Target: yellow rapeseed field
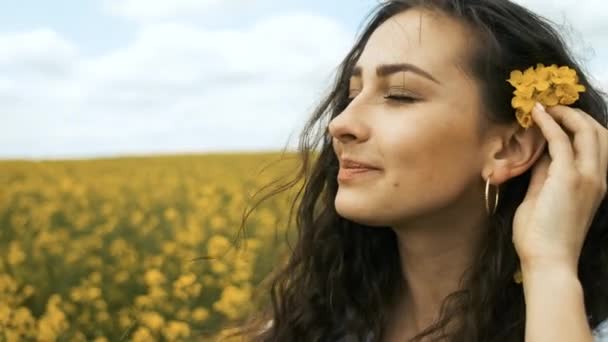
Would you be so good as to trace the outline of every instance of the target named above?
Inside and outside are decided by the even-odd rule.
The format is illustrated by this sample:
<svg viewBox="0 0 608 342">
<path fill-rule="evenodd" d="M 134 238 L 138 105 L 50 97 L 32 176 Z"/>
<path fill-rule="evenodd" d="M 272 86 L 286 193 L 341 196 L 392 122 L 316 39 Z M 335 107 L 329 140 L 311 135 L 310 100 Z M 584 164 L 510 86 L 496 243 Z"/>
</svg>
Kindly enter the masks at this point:
<svg viewBox="0 0 608 342">
<path fill-rule="evenodd" d="M 70 161 L 0 161 L 0 341 L 211 341 L 226 323 L 239 322 L 255 308 L 251 300 L 257 285 L 279 260 L 286 249 L 285 234 L 290 203 L 296 191 L 289 191 L 266 201 L 250 215 L 244 235 L 237 236 L 243 213 L 255 192 L 279 177 L 291 177 L 297 168 L 295 156 L 284 156 L 279 164 L 269 164 L 282 157 L 277 154 L 246 154 L 236 155 L 168 156 Z M 235 241 L 242 241 L 235 249 Z"/>
</svg>

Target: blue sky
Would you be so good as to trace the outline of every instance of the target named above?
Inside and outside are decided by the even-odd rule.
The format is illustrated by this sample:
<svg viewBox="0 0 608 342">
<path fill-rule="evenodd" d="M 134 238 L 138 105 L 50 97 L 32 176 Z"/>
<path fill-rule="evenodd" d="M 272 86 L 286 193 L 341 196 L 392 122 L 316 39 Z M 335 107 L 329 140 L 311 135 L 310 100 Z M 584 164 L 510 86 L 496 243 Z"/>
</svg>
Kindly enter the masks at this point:
<svg viewBox="0 0 608 342">
<path fill-rule="evenodd" d="M 114 15 L 106 9 L 107 2 L 96 0 L 56 0 L 52 1 L 32 0 L 21 0 L 18 6 L 6 4 L 0 7 L 0 33 L 27 31 L 38 28 L 51 28 L 60 34 L 76 43 L 87 54 L 101 54 L 111 49 L 125 46 L 134 36 L 139 24 L 127 18 Z M 244 28 L 269 15 L 274 15 L 290 12 L 309 12 L 329 16 L 349 28 L 356 29 L 361 17 L 377 3 L 373 0 L 351 0 L 347 7 L 345 1 L 310 0 L 306 1 L 288 0 L 279 2 L 261 1 L 253 2 L 243 10 L 236 10 L 229 8 L 216 10 L 222 15 L 216 16 L 206 16 L 204 26 L 215 28 Z"/>
<path fill-rule="evenodd" d="M 271 150 L 294 145 L 299 128 L 328 84 L 333 70 L 349 47 L 361 22 L 378 0 L 321 1 L 221 0 L 90 0 L 68 1 L 21 0 L 18 4 L 7 2 L 0 6 L 0 115 L 0 158 L 78 158 L 119 155 L 216 151 Z M 596 0 L 519 0 L 522 4 L 560 23 L 566 19 L 573 29 L 569 35 L 576 52 L 584 59 L 589 70 L 605 88 L 608 84 L 608 57 L 608 25 L 599 14 L 608 12 L 606 1 Z"/>
</svg>

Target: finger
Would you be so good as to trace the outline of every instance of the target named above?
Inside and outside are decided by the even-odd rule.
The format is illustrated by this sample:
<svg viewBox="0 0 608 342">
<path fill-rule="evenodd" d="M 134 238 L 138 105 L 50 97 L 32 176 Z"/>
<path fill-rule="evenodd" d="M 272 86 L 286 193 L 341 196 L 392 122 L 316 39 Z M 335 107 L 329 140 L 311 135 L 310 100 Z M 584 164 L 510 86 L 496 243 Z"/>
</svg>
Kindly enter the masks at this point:
<svg viewBox="0 0 608 342">
<path fill-rule="evenodd" d="M 549 154 L 554 162 L 561 167 L 569 167 L 573 165 L 574 157 L 574 153 L 572 149 L 571 142 L 566 133 L 552 117 L 552 116 L 545 111 L 541 104 L 537 103 L 532 112 L 532 118 L 538 125 L 548 143 Z"/>
<path fill-rule="evenodd" d="M 573 141 L 572 143 L 575 154 L 575 162 L 580 172 L 589 175 L 596 175 L 600 168 L 600 154 L 597 130 L 584 116 L 588 114 L 582 114 L 572 108 L 558 105 L 547 109 L 547 111 L 555 120 L 569 131 L 573 133 Z"/>
<path fill-rule="evenodd" d="M 545 152 L 541 157 L 537 160 L 532 169 L 531 176 L 528 188 L 525 196 L 530 196 L 534 197 L 539 193 L 543 186 L 548 174 L 548 171 L 551 160 L 549 154 Z"/>
<path fill-rule="evenodd" d="M 576 108 L 576 110 L 596 128 L 597 137 L 599 146 L 599 153 L 598 157 L 600 161 L 600 174 L 608 174 L 608 129 L 599 122 L 593 117 L 580 109 Z"/>
</svg>

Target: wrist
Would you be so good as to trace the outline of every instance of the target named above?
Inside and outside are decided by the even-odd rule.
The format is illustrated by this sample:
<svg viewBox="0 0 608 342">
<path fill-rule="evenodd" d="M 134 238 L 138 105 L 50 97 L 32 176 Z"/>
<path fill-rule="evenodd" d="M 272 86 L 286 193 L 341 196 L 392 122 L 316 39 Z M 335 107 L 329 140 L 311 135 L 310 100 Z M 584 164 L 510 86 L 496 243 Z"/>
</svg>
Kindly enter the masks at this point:
<svg viewBox="0 0 608 342">
<path fill-rule="evenodd" d="M 533 258 L 520 258 L 520 267 L 523 272 L 533 273 L 544 272 L 569 273 L 578 274 L 578 264 L 577 259 L 569 258 L 557 258 L 553 257 L 549 258 L 539 257 Z"/>
<path fill-rule="evenodd" d="M 531 282 L 538 283 L 546 283 L 557 282 L 562 284 L 564 283 L 579 282 L 577 265 L 572 263 L 558 262 L 546 260 L 527 260 L 521 262 L 521 273 L 523 278 L 524 284 L 530 284 Z"/>
</svg>

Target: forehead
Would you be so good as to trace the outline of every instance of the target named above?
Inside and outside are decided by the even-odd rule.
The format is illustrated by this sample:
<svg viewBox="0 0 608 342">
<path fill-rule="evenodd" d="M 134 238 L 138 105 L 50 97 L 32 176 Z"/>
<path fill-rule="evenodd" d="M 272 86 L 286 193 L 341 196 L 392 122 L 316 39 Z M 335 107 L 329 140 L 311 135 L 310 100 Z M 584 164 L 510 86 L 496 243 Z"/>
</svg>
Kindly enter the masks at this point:
<svg viewBox="0 0 608 342">
<path fill-rule="evenodd" d="M 381 64 L 410 63 L 435 74 L 444 74 L 448 75 L 452 72 L 457 72 L 457 69 L 465 63 L 467 54 L 471 49 L 469 35 L 465 26 L 456 20 L 441 13 L 420 9 L 411 9 L 393 16 L 378 27 L 370 37 L 358 61 L 357 65 L 366 70 Z"/>
</svg>

